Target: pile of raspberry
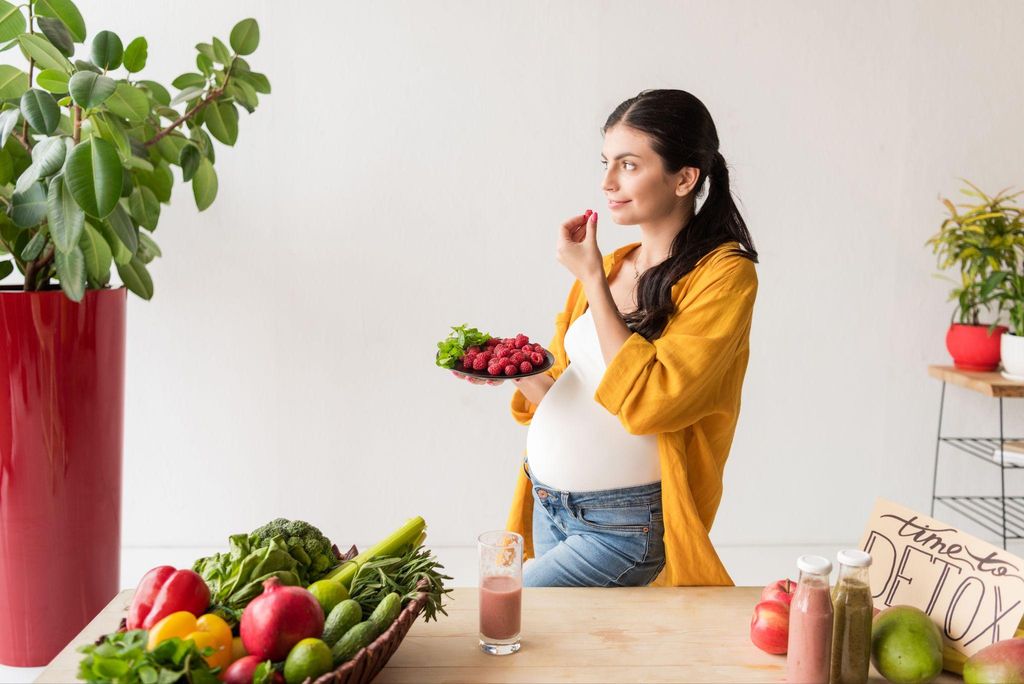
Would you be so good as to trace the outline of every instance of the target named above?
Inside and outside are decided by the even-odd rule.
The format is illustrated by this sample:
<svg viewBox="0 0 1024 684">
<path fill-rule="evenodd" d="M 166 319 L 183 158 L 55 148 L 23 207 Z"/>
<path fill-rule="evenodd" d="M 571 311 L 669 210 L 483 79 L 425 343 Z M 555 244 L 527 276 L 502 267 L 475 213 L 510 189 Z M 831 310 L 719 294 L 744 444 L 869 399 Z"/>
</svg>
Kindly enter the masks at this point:
<svg viewBox="0 0 1024 684">
<path fill-rule="evenodd" d="M 522 333 L 513 338 L 490 338 L 486 343 L 485 349 L 475 345 L 468 348 L 461 362 L 464 370 L 473 371 L 485 371 L 492 376 L 512 376 L 529 373 L 546 362 L 546 350 L 539 344 L 531 343 L 529 337 Z"/>
</svg>

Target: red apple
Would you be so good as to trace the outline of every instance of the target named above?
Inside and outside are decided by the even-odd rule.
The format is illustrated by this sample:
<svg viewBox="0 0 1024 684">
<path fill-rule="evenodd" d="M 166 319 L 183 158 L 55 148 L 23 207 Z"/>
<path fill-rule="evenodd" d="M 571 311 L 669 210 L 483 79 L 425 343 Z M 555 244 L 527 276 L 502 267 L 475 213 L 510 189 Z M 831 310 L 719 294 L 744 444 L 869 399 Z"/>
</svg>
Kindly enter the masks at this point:
<svg viewBox="0 0 1024 684">
<path fill-rule="evenodd" d="M 755 606 L 750 627 L 750 633 L 751 641 L 760 649 L 770 654 L 780 655 L 787 653 L 789 628 L 789 606 L 781 601 L 763 601 Z"/>
<path fill-rule="evenodd" d="M 783 603 L 788 606 L 790 605 L 798 583 L 788 579 L 781 579 L 763 589 L 761 596 L 762 601 L 774 600 Z"/>
</svg>

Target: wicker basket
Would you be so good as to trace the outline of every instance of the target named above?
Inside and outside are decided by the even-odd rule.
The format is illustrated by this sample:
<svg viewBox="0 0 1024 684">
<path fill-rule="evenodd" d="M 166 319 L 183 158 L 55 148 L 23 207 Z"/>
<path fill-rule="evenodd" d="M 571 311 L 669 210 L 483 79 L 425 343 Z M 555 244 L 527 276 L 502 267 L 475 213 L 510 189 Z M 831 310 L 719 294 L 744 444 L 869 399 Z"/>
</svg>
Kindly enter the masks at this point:
<svg viewBox="0 0 1024 684">
<path fill-rule="evenodd" d="M 429 596 L 429 582 L 423 579 L 418 586 L 419 590 L 418 596 L 407 604 L 388 628 L 367 646 L 356 653 L 351 659 L 332 671 L 321 675 L 315 681 L 308 677 L 302 684 L 368 684 L 379 674 L 396 650 L 420 614 Z M 356 554 L 356 550 L 354 546 L 344 557 L 335 545 L 333 551 L 339 559 L 347 560 Z M 126 618 L 122 618 L 117 631 L 122 632 L 126 631 Z M 95 643 L 100 644 L 106 639 L 102 635 Z"/>
</svg>

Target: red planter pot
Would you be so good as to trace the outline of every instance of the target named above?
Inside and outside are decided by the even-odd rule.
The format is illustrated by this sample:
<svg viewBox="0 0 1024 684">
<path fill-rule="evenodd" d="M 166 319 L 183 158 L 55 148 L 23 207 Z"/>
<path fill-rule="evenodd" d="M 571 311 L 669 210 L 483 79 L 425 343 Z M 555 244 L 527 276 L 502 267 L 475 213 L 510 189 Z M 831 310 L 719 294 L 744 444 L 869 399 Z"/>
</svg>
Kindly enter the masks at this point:
<svg viewBox="0 0 1024 684">
<path fill-rule="evenodd" d="M 119 591 L 126 289 L 88 291 L 81 303 L 73 303 L 60 290 L 30 293 L 0 287 L 0 664 L 15 666 L 41 666 L 47 664 Z"/>
<path fill-rule="evenodd" d="M 998 326 L 989 334 L 987 325 L 974 325 L 952 324 L 947 333 L 946 342 L 947 349 L 953 358 L 955 367 L 962 370 L 987 372 L 996 370 L 1000 361 L 1000 351 L 1001 335 L 1009 329 L 1004 326 Z"/>
</svg>

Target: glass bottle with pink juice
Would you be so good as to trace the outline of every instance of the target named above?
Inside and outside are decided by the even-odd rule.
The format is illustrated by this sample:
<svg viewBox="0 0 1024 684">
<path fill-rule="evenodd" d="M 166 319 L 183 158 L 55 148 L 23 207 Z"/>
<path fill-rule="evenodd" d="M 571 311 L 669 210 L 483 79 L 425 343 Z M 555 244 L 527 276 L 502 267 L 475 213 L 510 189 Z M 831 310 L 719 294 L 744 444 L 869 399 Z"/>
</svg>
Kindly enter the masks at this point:
<svg viewBox="0 0 1024 684">
<path fill-rule="evenodd" d="M 832 565 L 828 559 L 814 555 L 805 555 L 798 558 L 799 579 L 790 607 L 788 647 L 787 654 L 787 681 L 793 684 L 828 684 L 830 675 L 832 629 L 834 616 L 829 581 Z"/>
</svg>

